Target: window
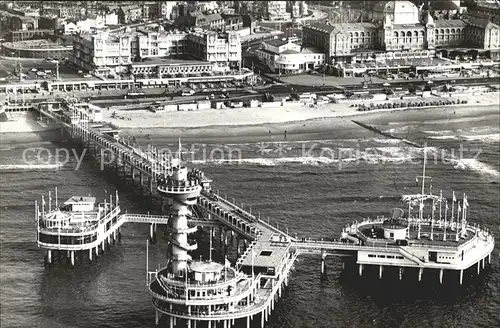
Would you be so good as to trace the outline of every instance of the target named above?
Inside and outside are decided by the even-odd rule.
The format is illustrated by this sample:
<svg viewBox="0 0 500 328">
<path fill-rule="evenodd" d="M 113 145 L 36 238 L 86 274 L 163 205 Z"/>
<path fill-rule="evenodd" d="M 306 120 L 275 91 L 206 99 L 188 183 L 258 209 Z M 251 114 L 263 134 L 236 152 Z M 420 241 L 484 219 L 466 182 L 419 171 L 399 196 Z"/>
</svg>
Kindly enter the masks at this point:
<svg viewBox="0 0 500 328">
<path fill-rule="evenodd" d="M 393 236 L 394 238 L 394 233 L 392 231 L 390 234 L 391 239 Z"/>
<path fill-rule="evenodd" d="M 261 251 L 259 255 L 260 256 L 271 256 L 272 252 L 273 251 Z"/>
</svg>

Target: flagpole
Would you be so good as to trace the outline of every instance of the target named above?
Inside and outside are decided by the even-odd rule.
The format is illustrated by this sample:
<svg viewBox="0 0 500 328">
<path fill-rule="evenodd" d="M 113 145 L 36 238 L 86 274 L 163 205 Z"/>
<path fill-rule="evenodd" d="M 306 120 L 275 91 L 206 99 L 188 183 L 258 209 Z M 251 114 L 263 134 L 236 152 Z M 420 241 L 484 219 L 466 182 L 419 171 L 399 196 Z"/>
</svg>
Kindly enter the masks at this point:
<svg viewBox="0 0 500 328">
<path fill-rule="evenodd" d="M 149 272 L 148 274 L 149 266 L 149 255 L 148 257 L 149 252 L 149 248 L 148 244 L 149 244 L 148 240 L 146 240 L 146 286 L 148 285 L 149 281 Z"/>
<path fill-rule="evenodd" d="M 42 216 L 44 216 L 45 212 L 45 200 L 43 194 L 42 196 Z"/>
<path fill-rule="evenodd" d="M 52 199 L 51 196 L 51 192 L 49 189 L 48 196 L 49 199 L 48 212 L 52 211 L 51 210 L 51 203 Z"/>
<path fill-rule="evenodd" d="M 210 229 L 210 239 L 209 254 L 209 262 L 213 261 L 212 260 L 212 229 Z"/>
<path fill-rule="evenodd" d="M 450 225 L 454 224 L 453 223 L 454 215 L 454 205 L 456 201 L 455 192 L 453 191 L 452 207 L 451 217 L 450 221 Z"/>
<path fill-rule="evenodd" d="M 464 225 L 462 231 L 463 234 L 467 233 L 466 227 L 467 225 L 467 211 L 469 208 L 469 201 L 467 200 L 467 196 L 463 195 L 465 196 L 464 205 L 468 206 L 467 207 L 467 210 L 464 211 L 464 215 L 462 217 L 464 221 Z"/>
<path fill-rule="evenodd" d="M 460 222 L 460 211 L 461 213 L 460 201 L 456 202 L 458 203 L 457 210 L 457 218 L 456 222 L 457 226 L 456 231 L 456 235 L 455 239 L 457 242 L 459 238 L 458 237 L 459 231 L 458 226 Z"/>
<path fill-rule="evenodd" d="M 38 206 L 36 198 L 35 201 L 35 220 L 37 229 L 36 240 L 38 243 L 39 231 L 39 223 Z"/>
<path fill-rule="evenodd" d="M 468 206 L 468 201 L 467 203 L 465 192 L 463 195 L 463 199 L 462 206 L 463 204 L 462 211 L 462 217 L 461 232 L 462 236 L 464 234 L 465 224 L 466 224 L 465 219 L 466 206 Z"/>
<path fill-rule="evenodd" d="M 424 146 L 424 161 L 423 165 L 422 184 L 421 195 L 420 200 L 419 213 L 418 228 L 417 235 L 417 239 L 420 239 L 421 225 L 421 221 L 423 217 L 424 200 L 425 184 L 425 176 L 426 162 L 427 156 L 426 149 Z"/>
<path fill-rule="evenodd" d="M 447 224 L 446 220 L 447 222 L 447 216 L 448 208 L 447 199 L 446 202 L 445 210 L 444 221 L 444 230 L 443 241 L 446 241 L 446 232 Z"/>
<path fill-rule="evenodd" d="M 432 202 L 432 208 L 431 221 L 431 225 L 430 240 L 433 240 L 433 223 L 434 219 L 435 205 L 435 200 L 433 197 Z"/>
<path fill-rule="evenodd" d="M 440 226 L 441 228 L 442 214 L 442 199 L 443 201 L 442 194 L 442 190 L 440 190 L 440 195 L 439 206 L 440 204 L 439 209 L 439 218 Z"/>
<path fill-rule="evenodd" d="M 55 205 L 57 209 L 58 206 L 58 189 L 56 185 L 55 190 Z"/>
</svg>

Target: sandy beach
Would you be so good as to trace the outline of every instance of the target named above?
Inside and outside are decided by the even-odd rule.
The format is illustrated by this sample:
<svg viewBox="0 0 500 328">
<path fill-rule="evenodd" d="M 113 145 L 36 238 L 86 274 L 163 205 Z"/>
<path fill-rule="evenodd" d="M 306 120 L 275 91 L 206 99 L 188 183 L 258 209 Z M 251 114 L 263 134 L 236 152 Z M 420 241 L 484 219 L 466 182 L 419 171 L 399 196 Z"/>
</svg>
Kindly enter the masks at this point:
<svg viewBox="0 0 500 328">
<path fill-rule="evenodd" d="M 469 101 L 468 105 L 406 109 L 387 109 L 362 112 L 357 110 L 349 104 L 329 104 L 319 105 L 313 108 L 304 105 L 285 103 L 285 106 L 279 106 L 271 108 L 239 108 L 215 109 L 187 112 L 178 111 L 174 112 L 153 113 L 145 110 L 127 111 L 117 111 L 117 115 L 131 119 L 111 119 L 111 111 L 104 111 L 104 120 L 112 123 L 120 127 L 124 136 L 133 136 L 142 138 L 169 137 L 181 137 L 191 139 L 203 139 L 244 137 L 246 141 L 256 140 L 263 136 L 283 136 L 286 130 L 288 140 L 300 138 L 304 139 L 324 133 L 333 129 L 337 131 L 353 126 L 352 119 L 368 122 L 385 121 L 393 119 L 398 121 L 413 120 L 459 120 L 471 121 L 475 117 L 491 114 L 499 115 L 499 93 L 487 93 L 480 95 L 470 95 L 466 97 Z"/>
</svg>

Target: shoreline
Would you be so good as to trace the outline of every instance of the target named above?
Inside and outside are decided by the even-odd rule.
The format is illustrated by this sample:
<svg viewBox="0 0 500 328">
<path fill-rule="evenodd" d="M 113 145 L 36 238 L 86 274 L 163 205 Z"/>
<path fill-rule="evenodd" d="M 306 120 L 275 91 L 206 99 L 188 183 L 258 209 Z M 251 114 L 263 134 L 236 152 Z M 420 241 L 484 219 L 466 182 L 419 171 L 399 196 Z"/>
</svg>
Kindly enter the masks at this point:
<svg viewBox="0 0 500 328">
<path fill-rule="evenodd" d="M 343 106 L 346 112 L 330 108 L 311 109 L 295 105 L 295 109 L 290 106 L 270 108 L 240 108 L 220 110 L 212 109 L 204 111 L 156 113 L 160 116 L 156 126 L 149 127 L 139 125 L 133 121 L 116 120 L 112 123 L 120 126 L 120 122 L 129 123 L 120 127 L 123 139 L 134 137 L 142 143 L 175 142 L 180 136 L 185 142 L 224 143 L 304 141 L 309 140 L 346 139 L 372 137 L 373 132 L 356 125 L 352 120 L 379 127 L 382 130 L 388 130 L 395 126 L 423 125 L 439 123 L 451 123 L 466 128 L 471 125 L 498 121 L 500 112 L 498 93 L 479 95 L 468 96 L 469 104 L 463 104 L 437 107 L 424 107 L 385 109 L 369 111 L 357 111 L 345 104 L 332 104 Z M 58 141 L 57 131 L 40 127 L 36 130 L 4 132 L 0 125 L 0 140 L 7 143 L 22 139 L 45 139 Z M 228 115 L 223 120 L 232 124 L 207 124 L 199 113 L 211 116 L 217 120 L 216 111 Z M 141 122 L 148 123 L 155 120 L 155 113 L 140 111 L 138 116 L 149 116 Z M 194 117 L 198 126 L 174 126 L 177 124 L 185 122 Z M 267 117 L 249 115 L 258 110 L 268 113 Z M 171 114 L 176 114 L 179 120 L 170 120 Z M 275 121 L 266 121 L 261 118 L 271 118 Z M 247 121 L 241 125 L 241 120 Z M 286 115 L 290 111 L 291 115 Z"/>
<path fill-rule="evenodd" d="M 367 112 L 361 112 L 357 115 L 333 116 L 314 117 L 300 120 L 290 120 L 282 122 L 265 122 L 250 124 L 244 124 L 177 127 L 141 127 L 121 128 L 123 137 L 132 136 L 138 139 L 154 142 L 155 139 L 165 138 L 175 140 L 180 137 L 187 141 L 222 142 L 236 140 L 240 142 L 254 142 L 263 140 L 284 141 L 311 140 L 329 138 L 333 133 L 336 137 L 343 136 L 351 138 L 354 134 L 359 137 L 373 135 L 373 132 L 363 129 L 351 121 L 356 120 L 366 123 L 384 125 L 420 123 L 418 124 L 433 123 L 437 121 L 454 122 L 466 124 L 475 121 L 486 120 L 486 117 L 493 115 L 492 119 L 498 119 L 500 111 L 498 105 L 488 104 L 472 104 L 441 107 L 391 109 Z M 288 132 L 285 139 L 284 131 Z"/>
<path fill-rule="evenodd" d="M 224 127 L 266 125 L 275 124 L 287 124 L 315 119 L 361 117 L 368 117 L 374 114 L 383 116 L 387 112 L 392 113 L 406 111 L 425 111 L 430 110 L 435 111 L 447 108 L 454 108 L 459 111 L 461 107 L 476 108 L 500 105 L 499 95 L 495 92 L 478 95 L 473 94 L 447 98 L 443 99 L 469 99 L 469 104 L 462 104 L 439 106 L 399 108 L 376 109 L 368 111 L 359 111 L 350 104 L 346 103 L 330 103 L 316 105 L 312 107 L 299 103 L 270 104 L 264 107 L 257 107 L 249 108 L 245 107 L 237 108 L 210 109 L 194 111 L 173 111 L 152 113 L 148 110 L 139 110 L 135 111 L 125 110 L 103 111 L 103 121 L 109 122 L 123 130 L 139 129 L 175 129 L 186 130 L 196 128 L 220 128 Z M 113 118 L 111 113 L 115 113 L 123 119 Z"/>
</svg>

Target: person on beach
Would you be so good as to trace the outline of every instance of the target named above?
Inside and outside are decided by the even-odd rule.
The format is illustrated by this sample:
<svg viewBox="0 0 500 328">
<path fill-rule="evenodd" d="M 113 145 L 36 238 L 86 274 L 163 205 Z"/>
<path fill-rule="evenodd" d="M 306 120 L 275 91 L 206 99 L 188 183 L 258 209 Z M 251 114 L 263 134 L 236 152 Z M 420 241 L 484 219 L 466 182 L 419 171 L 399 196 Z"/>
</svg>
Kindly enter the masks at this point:
<svg viewBox="0 0 500 328">
<path fill-rule="evenodd" d="M 287 137 L 287 132 L 285 129 L 284 134 L 284 139 L 288 138 Z"/>
</svg>

